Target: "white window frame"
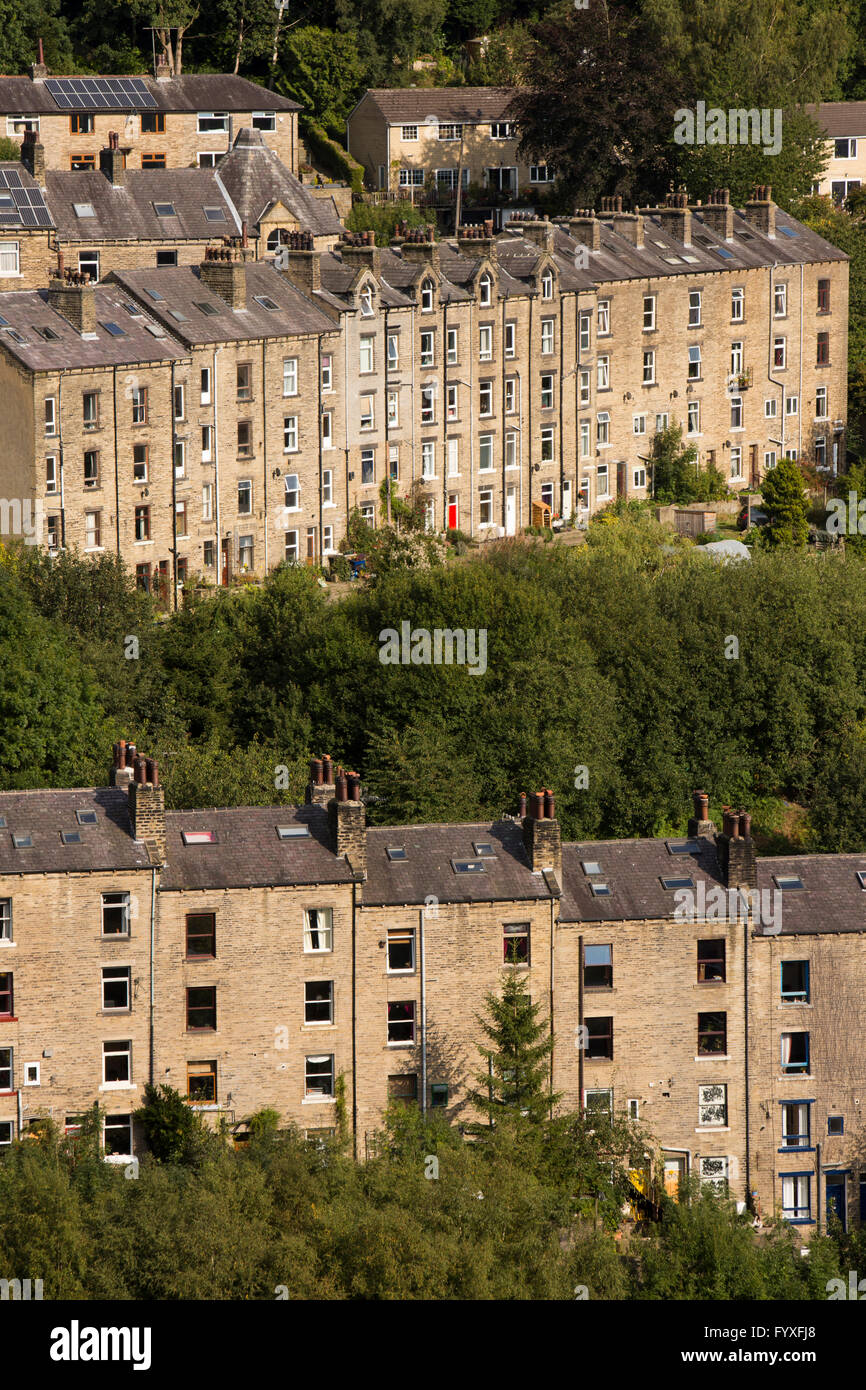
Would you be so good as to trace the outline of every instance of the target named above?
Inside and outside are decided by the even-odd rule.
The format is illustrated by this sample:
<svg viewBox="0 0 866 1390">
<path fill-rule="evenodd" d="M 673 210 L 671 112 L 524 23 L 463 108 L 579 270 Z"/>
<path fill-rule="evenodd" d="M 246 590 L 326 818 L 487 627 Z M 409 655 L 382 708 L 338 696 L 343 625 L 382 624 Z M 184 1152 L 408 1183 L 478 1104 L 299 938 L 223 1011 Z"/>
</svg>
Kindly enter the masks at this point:
<svg viewBox="0 0 866 1390">
<path fill-rule="evenodd" d="M 318 908 L 308 908 L 304 910 L 303 936 L 303 948 L 305 954 L 327 954 L 333 952 L 333 907 L 320 907 Z M 316 914 L 316 926 L 312 924 L 311 914 Z M 321 941 L 326 944 L 312 944 L 315 934 L 317 942 Z"/>
<path fill-rule="evenodd" d="M 198 111 L 197 116 L 197 134 L 206 133 L 210 134 L 219 133 L 228 133 L 229 113 L 221 111 Z"/>
<path fill-rule="evenodd" d="M 299 418 L 297 415 L 283 416 L 283 454 L 299 452 L 299 435 L 298 422 Z"/>
<path fill-rule="evenodd" d="M 132 1053 L 132 1039 L 112 1039 L 111 1042 L 124 1043 L 126 1047 L 119 1047 L 111 1052 L 107 1050 L 109 1044 L 106 1040 L 102 1045 L 102 1083 L 99 1090 L 118 1089 L 129 1089 L 133 1086 Z M 125 1080 L 111 1081 L 106 1080 L 106 1065 L 109 1057 L 123 1057 L 127 1057 L 127 1075 Z"/>
<path fill-rule="evenodd" d="M 283 397 L 289 397 L 298 395 L 298 359 L 295 357 L 283 358 Z"/>
<path fill-rule="evenodd" d="M 2 240 L 0 244 L 0 278 L 17 278 L 20 274 L 20 249 L 18 240 Z"/>
<path fill-rule="evenodd" d="M 287 473 L 284 477 L 284 510 L 288 512 L 296 512 L 301 510 L 301 494 L 299 474 Z M 290 502 L 290 498 L 295 499 Z"/>
</svg>

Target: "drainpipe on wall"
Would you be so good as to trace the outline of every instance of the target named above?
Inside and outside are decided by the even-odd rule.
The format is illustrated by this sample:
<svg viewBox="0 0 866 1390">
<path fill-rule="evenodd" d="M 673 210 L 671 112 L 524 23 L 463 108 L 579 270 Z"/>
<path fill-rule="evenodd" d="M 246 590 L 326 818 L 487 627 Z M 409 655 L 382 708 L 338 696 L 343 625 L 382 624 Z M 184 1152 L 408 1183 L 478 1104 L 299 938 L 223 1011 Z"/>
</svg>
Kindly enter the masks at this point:
<svg viewBox="0 0 866 1390">
<path fill-rule="evenodd" d="M 263 549 L 264 573 L 268 574 L 268 501 L 267 434 L 267 390 L 266 367 L 266 340 L 263 336 L 262 343 L 262 411 L 263 435 L 263 524 L 264 536 Z"/>
<path fill-rule="evenodd" d="M 385 458 L 384 465 L 385 479 L 387 483 L 386 496 L 386 525 L 391 526 L 391 496 L 390 481 L 391 483 L 389 448 L 390 439 L 389 418 L 389 322 L 387 306 L 384 310 L 384 435 L 385 446 L 384 451 Z M 400 398 L 398 389 L 398 418 L 399 420 Z"/>
<path fill-rule="evenodd" d="M 768 314 L 769 318 L 768 349 L 768 380 L 781 390 L 781 404 L 779 432 L 782 438 L 778 441 L 780 449 L 784 455 L 786 425 L 785 408 L 785 383 L 773 377 L 773 346 L 774 298 L 775 290 L 774 275 L 779 263 L 774 263 L 770 269 Z"/>
<path fill-rule="evenodd" d="M 443 395 L 442 402 L 443 452 L 442 465 L 443 515 L 443 532 L 448 530 L 448 461 L 447 457 L 448 451 L 447 439 L 448 435 L 448 386 L 447 373 L 448 369 L 447 358 L 447 306 L 443 301 L 442 308 L 442 341 L 440 346 L 442 365 Z"/>
<path fill-rule="evenodd" d="M 550 1057 L 550 1086 L 552 1095 L 554 1088 L 554 1000 L 555 930 L 554 909 L 555 899 L 548 883 L 548 890 L 550 894 L 549 908 L 550 916 L 549 961 L 549 995 L 551 1052 Z M 553 1119 L 553 1104 L 551 1100 L 549 1115 Z"/>
<path fill-rule="evenodd" d="M 213 355 L 212 380 L 211 390 L 213 417 L 213 441 L 212 450 L 214 466 L 214 487 L 215 499 L 214 516 L 216 528 L 216 544 L 215 563 L 218 581 L 222 585 L 222 541 L 220 525 L 219 462 L 218 388 L 217 383 L 217 360 L 222 344 L 215 348 Z"/>
<path fill-rule="evenodd" d="M 154 975 L 155 953 L 155 917 L 156 867 L 152 867 L 149 957 L 149 1082 L 153 1086 L 155 1075 L 155 988 Z"/>
<path fill-rule="evenodd" d="M 323 407 L 322 390 L 322 340 L 320 334 L 317 338 L 317 391 L 316 402 L 317 406 L 316 415 L 318 431 L 319 494 L 318 516 L 319 524 L 319 535 L 318 548 L 320 564 L 324 565 L 323 531 L 324 527 L 323 514 L 323 466 L 322 411 Z"/>
<path fill-rule="evenodd" d="M 530 378 L 528 396 L 528 415 L 527 438 L 528 470 L 528 524 L 532 526 L 532 475 L 533 471 L 532 454 L 532 381 Z M 533 332 L 533 317 L 534 299 L 532 295 L 529 300 L 529 327 L 530 359 L 532 354 Z"/>
<path fill-rule="evenodd" d="M 172 361 L 171 370 L 171 394 L 170 405 L 172 425 L 171 469 L 172 487 L 172 565 L 170 582 L 172 586 L 172 608 L 177 611 L 177 534 L 176 530 L 177 518 L 176 506 L 177 496 L 176 454 L 177 432 L 175 414 L 175 376 L 176 366 Z"/>
<path fill-rule="evenodd" d="M 584 938 L 581 934 L 578 939 L 578 1019 L 580 1031 L 578 1035 L 579 1047 L 579 1103 L 582 1112 L 584 1105 L 584 1055 L 583 1038 L 584 1016 Z"/>
<path fill-rule="evenodd" d="M 114 469 L 115 478 L 116 534 L 116 554 L 120 557 L 120 510 L 119 487 L 118 440 L 117 413 L 117 369 L 116 364 L 113 368 L 112 386 L 113 404 Z"/>
<path fill-rule="evenodd" d="M 801 262 L 800 269 L 800 293 L 799 316 L 799 375 L 798 398 L 798 461 L 802 456 L 803 384 L 803 328 L 804 306 L 804 266 Z"/>
<path fill-rule="evenodd" d="M 506 300 L 503 295 L 502 300 L 501 345 L 501 410 L 502 460 L 502 500 L 501 504 L 502 526 L 503 532 L 507 532 L 507 461 L 506 438 L 508 431 L 506 409 L 506 387 L 507 365 L 505 357 L 506 325 Z"/>
<path fill-rule="evenodd" d="M 565 520 L 564 516 L 563 495 L 565 476 L 565 428 L 564 405 L 564 358 L 565 318 L 563 310 L 563 297 L 560 289 L 560 311 L 558 319 L 560 329 L 559 338 L 559 426 L 560 479 L 559 512 L 563 526 Z"/>
<path fill-rule="evenodd" d="M 427 1104 L 427 1025 L 426 1002 L 426 946 L 424 928 L 424 908 L 419 910 L 421 1006 L 422 1077 L 421 1114 L 426 1116 Z"/>
<path fill-rule="evenodd" d="M 62 426 L 63 417 L 62 412 L 62 374 L 58 374 L 57 420 L 58 438 L 58 447 L 60 466 L 60 494 L 61 516 L 61 534 L 60 538 L 61 548 L 65 548 L 66 542 L 65 488 L 64 453 Z"/>
</svg>

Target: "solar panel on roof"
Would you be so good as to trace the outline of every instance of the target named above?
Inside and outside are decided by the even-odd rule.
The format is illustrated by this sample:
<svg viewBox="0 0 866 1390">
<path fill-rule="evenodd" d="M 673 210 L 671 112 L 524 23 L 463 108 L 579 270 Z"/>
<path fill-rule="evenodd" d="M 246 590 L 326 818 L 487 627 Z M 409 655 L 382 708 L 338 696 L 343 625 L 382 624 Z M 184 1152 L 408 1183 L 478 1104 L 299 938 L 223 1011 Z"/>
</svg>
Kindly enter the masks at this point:
<svg viewBox="0 0 866 1390">
<path fill-rule="evenodd" d="M 2 186 L 9 188 L 18 188 L 22 187 L 20 175 L 17 171 L 11 170 L 0 171 L 0 181 L 2 181 Z"/>
<path fill-rule="evenodd" d="M 141 78 L 92 78 L 70 77 L 46 79 L 44 84 L 57 105 L 61 110 L 121 110 L 146 108 L 151 109 L 157 107 L 157 102 Z"/>
</svg>

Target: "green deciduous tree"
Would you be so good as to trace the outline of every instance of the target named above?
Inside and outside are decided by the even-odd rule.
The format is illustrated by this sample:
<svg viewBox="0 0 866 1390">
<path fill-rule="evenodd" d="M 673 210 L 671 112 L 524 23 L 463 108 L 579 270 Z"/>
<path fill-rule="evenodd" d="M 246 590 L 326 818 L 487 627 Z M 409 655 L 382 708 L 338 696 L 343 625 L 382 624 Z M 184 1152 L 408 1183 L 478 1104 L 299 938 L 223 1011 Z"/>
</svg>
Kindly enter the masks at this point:
<svg viewBox="0 0 866 1390">
<path fill-rule="evenodd" d="M 305 115 L 318 121 L 328 132 L 345 142 L 345 119 L 364 90 L 364 67 L 353 35 L 313 25 L 303 25 L 289 30 L 282 47 L 276 86 L 281 93 L 297 101 L 303 106 Z"/>
<path fill-rule="evenodd" d="M 668 146 L 673 132 L 674 93 L 662 46 L 651 38 L 642 14 L 618 0 L 601 0 L 577 11 L 572 4 L 561 4 L 532 30 L 534 43 L 525 71 L 529 90 L 518 95 L 514 107 L 522 132 L 521 149 L 524 155 L 553 165 L 568 196 L 584 206 L 597 206 L 601 195 L 620 194 L 646 200 L 666 186 L 672 169 Z"/>
</svg>

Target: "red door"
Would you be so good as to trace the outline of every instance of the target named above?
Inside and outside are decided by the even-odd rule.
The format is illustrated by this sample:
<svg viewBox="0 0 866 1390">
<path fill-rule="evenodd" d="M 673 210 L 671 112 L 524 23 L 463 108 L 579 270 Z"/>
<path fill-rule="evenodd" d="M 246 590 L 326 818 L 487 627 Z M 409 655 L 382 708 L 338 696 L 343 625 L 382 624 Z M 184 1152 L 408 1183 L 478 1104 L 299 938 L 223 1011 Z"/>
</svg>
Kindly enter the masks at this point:
<svg viewBox="0 0 866 1390">
<path fill-rule="evenodd" d="M 458 503 L 456 497 L 449 498 L 448 509 L 447 526 L 449 530 L 458 530 Z"/>
</svg>

